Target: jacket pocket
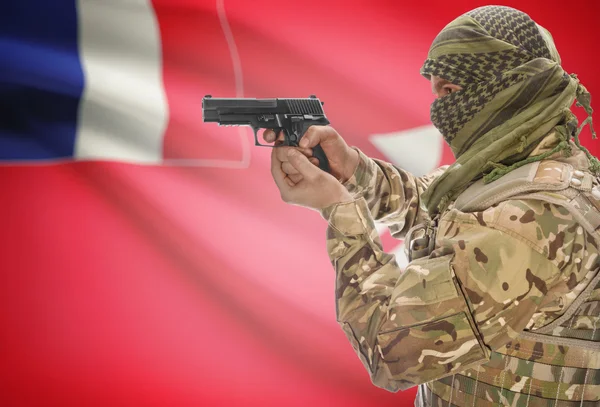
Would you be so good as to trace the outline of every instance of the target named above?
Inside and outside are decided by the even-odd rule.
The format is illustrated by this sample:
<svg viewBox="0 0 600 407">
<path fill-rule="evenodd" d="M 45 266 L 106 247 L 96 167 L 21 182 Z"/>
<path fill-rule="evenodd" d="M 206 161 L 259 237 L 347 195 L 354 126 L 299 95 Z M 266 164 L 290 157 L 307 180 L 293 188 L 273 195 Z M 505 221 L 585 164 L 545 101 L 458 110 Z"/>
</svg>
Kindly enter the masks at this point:
<svg viewBox="0 0 600 407">
<path fill-rule="evenodd" d="M 378 349 L 389 378 L 402 384 L 400 388 L 406 388 L 440 378 L 463 370 L 469 367 L 486 361 L 489 356 L 489 351 L 480 340 L 480 335 L 474 323 L 467 302 L 457 284 L 451 264 L 452 255 L 431 259 L 415 260 L 404 272 L 409 273 L 397 287 L 391 300 L 388 317 L 377 337 Z"/>
</svg>

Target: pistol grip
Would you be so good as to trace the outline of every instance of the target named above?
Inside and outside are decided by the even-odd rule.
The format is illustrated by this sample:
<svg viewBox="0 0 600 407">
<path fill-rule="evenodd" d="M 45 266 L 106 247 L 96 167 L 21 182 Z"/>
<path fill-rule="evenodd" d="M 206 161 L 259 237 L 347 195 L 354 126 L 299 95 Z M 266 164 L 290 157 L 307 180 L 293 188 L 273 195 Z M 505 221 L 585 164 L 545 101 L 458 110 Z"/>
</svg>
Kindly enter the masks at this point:
<svg viewBox="0 0 600 407">
<path fill-rule="evenodd" d="M 320 145 L 316 145 L 312 150 L 313 150 L 313 156 L 319 160 L 319 168 L 326 172 L 330 173 L 330 168 L 328 160 L 321 146 Z"/>
</svg>

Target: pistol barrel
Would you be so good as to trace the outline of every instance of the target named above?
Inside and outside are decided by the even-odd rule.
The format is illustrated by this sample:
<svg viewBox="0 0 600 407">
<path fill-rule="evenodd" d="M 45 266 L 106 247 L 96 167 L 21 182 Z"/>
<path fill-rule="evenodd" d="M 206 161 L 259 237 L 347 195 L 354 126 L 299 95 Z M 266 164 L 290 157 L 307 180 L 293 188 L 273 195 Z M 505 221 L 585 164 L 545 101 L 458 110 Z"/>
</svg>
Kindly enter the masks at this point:
<svg viewBox="0 0 600 407">
<path fill-rule="evenodd" d="M 219 122 L 223 117 L 228 115 L 259 114 L 267 114 L 276 111 L 278 106 L 277 99 L 264 99 L 242 98 L 219 98 L 205 97 L 202 102 L 203 118 L 204 122 Z"/>
<path fill-rule="evenodd" d="M 208 95 L 202 99 L 203 122 L 218 122 L 222 120 L 224 116 L 231 115 L 265 115 L 282 114 L 319 115 L 324 116 L 324 112 L 322 108 L 322 104 L 316 97 L 306 98 L 273 98 L 267 99 L 245 98 L 214 98 Z"/>
</svg>

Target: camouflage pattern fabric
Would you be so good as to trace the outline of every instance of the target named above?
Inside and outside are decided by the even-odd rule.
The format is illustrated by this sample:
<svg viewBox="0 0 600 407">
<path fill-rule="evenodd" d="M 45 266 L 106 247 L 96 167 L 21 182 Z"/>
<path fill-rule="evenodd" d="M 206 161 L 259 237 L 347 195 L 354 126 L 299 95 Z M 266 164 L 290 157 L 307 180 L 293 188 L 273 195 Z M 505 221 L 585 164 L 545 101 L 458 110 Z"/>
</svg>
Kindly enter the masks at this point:
<svg viewBox="0 0 600 407">
<path fill-rule="evenodd" d="M 379 223 L 387 225 L 393 236 L 397 238 L 403 238 L 411 227 L 431 220 L 427 211 L 421 203 L 420 197 L 433 181 L 448 168 L 447 164 L 438 168 L 424 176 L 416 178 L 409 172 L 396 167 L 390 163 L 380 160 L 368 158 L 359 148 L 354 148 L 358 153 L 360 158 L 358 166 L 352 178 L 347 181 L 344 185 L 348 191 L 356 197 L 364 196 L 373 219 Z M 389 182 L 383 182 L 383 176 L 390 176 Z"/>
<path fill-rule="evenodd" d="M 560 58 L 549 32 L 534 22 L 527 14 L 509 7 L 499 6 L 487 6 L 478 8 L 459 17 L 445 27 L 434 40 L 421 71 L 426 78 L 435 75 L 461 86 L 461 90 L 435 100 L 431 107 L 431 119 L 453 151 L 456 161 L 424 192 L 423 199 L 430 214 L 434 214 L 441 210 L 474 180 L 493 171 L 492 180 L 502 175 L 502 166 L 514 164 L 527 157 L 540 140 L 553 129 L 563 136 L 564 142 L 557 148 L 566 149 L 568 138 L 577 135 L 577 118 L 568 110 L 576 98 L 587 103 L 589 95 L 574 76 L 566 73 L 560 65 Z"/>
<path fill-rule="evenodd" d="M 369 374 L 374 384 L 392 392 L 420 385 L 416 406 L 490 406 L 494 405 L 527 406 L 590 406 L 600 404 L 600 316 L 600 286 L 578 311 L 548 334 L 583 341 L 592 347 L 578 347 L 569 342 L 561 345 L 542 343 L 522 337 L 522 332 L 556 320 L 577 298 L 600 268 L 599 242 L 575 221 L 572 215 L 562 206 L 537 200 L 508 200 L 479 212 L 465 213 L 450 206 L 440 217 L 435 249 L 430 256 L 411 262 L 404 271 L 399 268 L 394 256 L 383 251 L 373 220 L 385 222 L 401 238 L 413 224 L 429 219 L 421 203 L 422 193 L 444 172 L 443 168 L 425 177 L 418 178 L 385 162 L 368 158 L 359 151 L 360 162 L 354 176 L 344 184 L 355 197 L 353 202 L 334 205 L 322 211 L 322 216 L 328 220 L 327 249 L 336 273 L 337 320 Z M 589 163 L 580 151 L 575 157 L 552 156 L 552 160 Z M 549 150 L 556 144 L 555 140 L 541 145 Z M 589 166 L 581 165 L 577 169 L 589 173 Z M 540 177 L 552 177 L 551 172 Z"/>
</svg>

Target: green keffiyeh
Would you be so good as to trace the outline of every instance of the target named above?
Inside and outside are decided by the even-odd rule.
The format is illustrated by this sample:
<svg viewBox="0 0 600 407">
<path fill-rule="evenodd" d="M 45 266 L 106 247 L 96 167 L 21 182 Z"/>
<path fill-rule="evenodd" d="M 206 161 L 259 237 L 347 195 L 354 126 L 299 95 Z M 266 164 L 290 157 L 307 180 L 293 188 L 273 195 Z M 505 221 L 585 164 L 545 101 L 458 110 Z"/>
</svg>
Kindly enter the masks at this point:
<svg viewBox="0 0 600 407">
<path fill-rule="evenodd" d="M 560 65 L 560 58 L 549 32 L 537 24 L 525 13 L 505 6 L 485 6 L 468 12 L 447 25 L 435 38 L 421 72 L 426 78 L 435 75 L 461 86 L 461 90 L 435 100 L 431 107 L 431 119 L 453 151 L 456 161 L 426 191 L 423 198 L 429 212 L 432 216 L 438 213 L 473 181 L 485 175 L 485 181 L 495 180 L 512 169 L 529 162 L 542 159 L 560 150 L 568 151 L 570 138 L 574 137 L 576 144 L 585 151 L 592 163 L 592 171 L 600 171 L 600 163 L 580 145 L 577 137 L 584 124 L 591 123 L 590 95 L 574 75 L 567 74 Z M 562 140 L 553 151 L 541 156 L 527 157 L 541 140 L 554 129 Z M 588 118 L 579 129 L 577 120 L 570 110 L 575 98 L 588 114 Z"/>
</svg>

